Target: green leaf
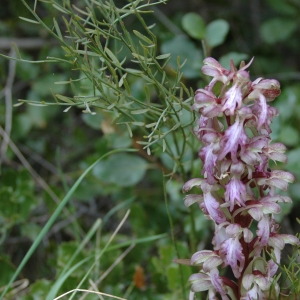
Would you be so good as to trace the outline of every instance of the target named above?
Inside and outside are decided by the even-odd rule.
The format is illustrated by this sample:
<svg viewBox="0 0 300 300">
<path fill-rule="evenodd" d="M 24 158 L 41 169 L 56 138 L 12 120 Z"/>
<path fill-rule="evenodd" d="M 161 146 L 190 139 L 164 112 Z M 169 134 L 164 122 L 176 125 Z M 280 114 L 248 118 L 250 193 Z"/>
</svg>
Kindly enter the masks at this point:
<svg viewBox="0 0 300 300">
<path fill-rule="evenodd" d="M 140 75 L 143 74 L 143 71 L 130 68 L 127 68 L 124 70 L 130 74 L 136 75 Z"/>
<path fill-rule="evenodd" d="M 160 55 L 156 57 L 157 60 L 169 58 L 171 54 L 169 53 L 165 53 L 167 54 Z"/>
<path fill-rule="evenodd" d="M 222 19 L 219 19 L 212 22 L 207 25 L 205 38 L 207 43 L 209 47 L 213 48 L 222 44 L 224 41 L 229 30 L 229 25 L 227 21 Z"/>
<path fill-rule="evenodd" d="M 181 70 L 186 78 L 196 78 L 200 76 L 201 72 L 202 62 L 203 58 L 202 53 L 193 43 L 191 40 L 186 37 L 182 36 L 175 36 L 174 38 L 163 43 L 161 47 L 162 54 L 171 53 L 171 58 L 169 64 L 175 71 L 177 68 L 177 57 L 180 56 L 182 62 L 187 59 L 187 61 L 184 66 Z"/>
<path fill-rule="evenodd" d="M 244 53 L 232 52 L 230 52 L 222 56 L 219 60 L 219 62 L 224 68 L 229 69 L 230 67 L 230 59 L 232 59 L 236 67 L 237 66 L 241 63 L 240 62 L 249 58 L 249 55 Z"/>
<path fill-rule="evenodd" d="M 174 290 L 179 287 L 180 281 L 180 276 L 179 267 L 177 266 L 171 266 L 167 268 L 167 274 L 168 288 L 169 286 L 170 290 Z"/>
<path fill-rule="evenodd" d="M 67 10 L 61 6 L 57 4 L 53 4 L 53 7 L 62 12 L 63 13 L 69 14 L 67 13 L 69 13 L 68 10 Z"/>
<path fill-rule="evenodd" d="M 295 7 L 293 3 L 293 1 L 272 0 L 271 0 L 267 0 L 268 5 L 273 9 L 278 12 L 282 15 L 283 14 L 297 17 L 298 13 L 298 11 Z"/>
<path fill-rule="evenodd" d="M 142 40 L 149 44 L 153 44 L 153 41 L 152 41 L 147 37 L 139 32 L 135 30 L 133 30 L 133 33 Z"/>
<path fill-rule="evenodd" d="M 21 228 L 22 235 L 27 237 L 32 241 L 34 241 L 38 235 L 41 230 L 41 227 L 39 225 L 32 223 L 26 223 L 28 224 L 23 224 Z"/>
<path fill-rule="evenodd" d="M 287 152 L 288 161 L 287 165 L 287 169 L 292 172 L 294 173 L 298 173 L 296 174 L 297 176 L 300 172 L 300 159 L 299 161 L 300 153 L 300 148 L 297 148 Z M 299 195 L 300 197 L 300 194 Z"/>
<path fill-rule="evenodd" d="M 22 20 L 30 23 L 37 24 L 41 24 L 39 22 L 34 20 L 22 17 L 18 17 Z"/>
<path fill-rule="evenodd" d="M 122 151 L 128 151 L 132 152 L 137 150 L 133 149 L 121 149 L 123 148 L 111 151 L 102 156 L 86 169 L 83 173 L 77 180 L 66 195 L 59 204 L 50 218 L 44 226 L 40 233 L 31 246 L 27 252 L 25 256 L 19 264 L 16 270 L 10 280 L 6 285 L 3 291 L 0 296 L 1 300 L 8 291 L 15 280 L 36 249 L 41 242 L 43 238 L 49 231 L 51 227 L 60 214 L 63 209 L 68 202 L 83 179 L 101 160 L 110 155 L 117 152 Z"/>
<path fill-rule="evenodd" d="M 14 272 L 14 267 L 9 258 L 9 257 L 3 254 L 1 254 L 0 261 L 0 265 L 1 273 L 0 282 L 1 286 L 5 286 Z"/>
<path fill-rule="evenodd" d="M 147 162 L 143 159 L 137 156 L 126 154 L 115 154 L 110 157 L 105 161 L 100 162 L 94 169 L 93 172 L 94 176 L 103 182 L 113 184 L 124 187 L 133 185 L 139 182 L 143 178 L 147 168 Z"/>
<path fill-rule="evenodd" d="M 77 242 L 76 242 L 70 241 L 72 242 L 65 242 L 60 245 L 58 249 L 58 252 L 57 263 L 60 268 L 64 267 L 68 263 L 70 259 L 73 255 L 76 250 L 77 250 L 78 246 Z M 73 259 L 72 266 L 79 262 L 85 258 L 82 252 L 80 253 L 78 253 L 76 257 Z"/>
<path fill-rule="evenodd" d="M 149 108 L 145 108 L 147 109 L 143 109 L 135 110 L 131 111 L 131 114 L 140 114 L 138 115 L 143 114 L 149 111 Z"/>
<path fill-rule="evenodd" d="M 18 48 L 15 43 L 12 42 L 11 44 L 14 49 L 16 53 L 18 58 L 22 60 L 22 58 Z"/>
<path fill-rule="evenodd" d="M 106 48 L 104 49 L 107 54 L 109 57 L 113 62 L 114 63 L 119 66 L 121 66 L 117 58 L 109 48 Z"/>
<path fill-rule="evenodd" d="M 18 63 L 17 65 L 16 63 L 16 70 L 17 76 L 23 80 L 27 80 L 36 81 L 37 77 L 38 79 L 39 71 L 39 66 L 34 64 L 33 63 L 30 67 L 26 64 L 22 63 Z M 22 52 L 22 59 L 29 60 L 33 59 L 32 58 L 32 57 Z M 21 56 L 21 54 L 18 54 L 18 56 Z M 16 52 L 16 47 L 15 50 Z"/>
<path fill-rule="evenodd" d="M 46 296 L 53 283 L 51 281 L 44 279 L 40 280 L 38 280 L 31 285 L 30 288 L 30 292 L 25 296 L 26 297 L 21 299 L 23 300 L 33 300 L 46 299 Z"/>
<path fill-rule="evenodd" d="M 60 100 L 64 101 L 64 102 L 72 104 L 75 103 L 70 97 L 67 97 L 62 95 L 56 94 L 55 97 L 56 97 Z"/>
<path fill-rule="evenodd" d="M 206 30 L 205 23 L 201 16 L 196 13 L 191 12 L 184 15 L 182 21 L 182 26 L 187 33 L 193 38 L 200 40 L 204 38 Z"/>
<path fill-rule="evenodd" d="M 159 248 L 159 254 L 161 263 L 164 267 L 168 267 L 172 262 L 172 258 L 173 258 L 175 254 L 173 245 L 169 244 L 170 245 L 161 245 Z"/>
<path fill-rule="evenodd" d="M 45 97 L 51 95 L 51 91 L 55 94 L 63 94 L 66 90 L 66 85 L 60 85 L 54 84 L 54 82 L 65 81 L 66 79 L 65 75 L 61 74 L 51 74 L 53 73 L 42 76 L 34 81 L 32 87 L 32 91 L 36 92 L 40 97 Z"/>
<path fill-rule="evenodd" d="M 295 22 L 295 20 L 280 18 L 274 18 L 266 21 L 262 24 L 260 30 L 260 34 L 262 38 L 266 43 L 270 44 L 274 44 L 281 41 L 287 40 L 293 33 L 297 28 L 297 22 Z"/>
<path fill-rule="evenodd" d="M 299 132 L 294 127 L 288 126 L 287 125 L 281 128 L 278 139 L 279 141 L 288 146 L 294 146 L 298 145 L 299 141 Z"/>
<path fill-rule="evenodd" d="M 57 34 L 61 41 L 62 39 L 63 41 L 63 37 L 58 24 L 55 18 L 53 18 L 54 26 L 56 30 Z"/>
<path fill-rule="evenodd" d="M 104 118 L 103 115 L 99 114 L 94 115 L 88 114 L 83 114 L 82 117 L 83 121 L 90 127 L 96 130 L 101 130 L 101 124 Z"/>
<path fill-rule="evenodd" d="M 277 101 L 276 100 L 275 105 L 279 112 L 280 112 L 279 117 L 281 121 L 289 123 L 291 120 L 291 118 L 295 116 L 295 117 L 299 116 L 299 108 L 300 110 L 299 102 L 300 92 L 300 88 L 297 84 L 292 86 L 288 86 L 283 89 L 281 94 Z M 292 107 L 293 109 L 290 108 Z"/>
</svg>

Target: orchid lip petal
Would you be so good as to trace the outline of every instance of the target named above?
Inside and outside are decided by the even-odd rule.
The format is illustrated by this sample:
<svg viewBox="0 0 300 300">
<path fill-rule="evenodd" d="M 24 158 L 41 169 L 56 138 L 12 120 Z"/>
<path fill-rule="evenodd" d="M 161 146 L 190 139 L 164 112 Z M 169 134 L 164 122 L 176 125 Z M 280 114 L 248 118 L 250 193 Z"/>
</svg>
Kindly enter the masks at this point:
<svg viewBox="0 0 300 300">
<path fill-rule="evenodd" d="M 281 234 L 280 236 L 283 238 L 284 242 L 289 244 L 296 245 L 300 245 L 300 243 L 299 239 L 295 236 L 287 234 Z"/>
<path fill-rule="evenodd" d="M 216 255 L 217 256 L 213 256 L 206 260 L 203 264 L 203 270 L 207 272 L 212 270 L 213 269 L 214 269 L 223 263 L 223 259 Z"/>
<path fill-rule="evenodd" d="M 203 202 L 207 211 L 208 211 L 209 216 L 218 224 L 222 223 L 226 220 L 226 216 L 225 215 L 220 209 L 220 205 L 218 201 L 210 194 L 212 193 L 205 193 L 204 196 L 204 202 Z"/>
<path fill-rule="evenodd" d="M 201 263 L 205 261 L 210 257 L 214 255 L 216 255 L 213 251 L 209 250 L 203 250 L 201 251 L 195 252 L 191 258 L 191 263 L 192 265 Z"/>
<path fill-rule="evenodd" d="M 203 180 L 204 179 L 199 178 L 195 178 L 193 179 L 192 179 L 188 181 L 187 181 L 183 187 L 183 192 L 187 192 L 188 191 L 194 187 L 200 187 Z"/>
<path fill-rule="evenodd" d="M 203 202 L 203 197 L 202 195 L 194 194 L 190 194 L 185 197 L 184 202 L 185 206 L 189 207 L 190 206 L 195 203 L 199 203 Z"/>
<path fill-rule="evenodd" d="M 241 230 L 241 226 L 238 224 L 231 224 L 227 226 L 226 230 L 226 234 L 230 237 L 235 237 Z"/>
</svg>

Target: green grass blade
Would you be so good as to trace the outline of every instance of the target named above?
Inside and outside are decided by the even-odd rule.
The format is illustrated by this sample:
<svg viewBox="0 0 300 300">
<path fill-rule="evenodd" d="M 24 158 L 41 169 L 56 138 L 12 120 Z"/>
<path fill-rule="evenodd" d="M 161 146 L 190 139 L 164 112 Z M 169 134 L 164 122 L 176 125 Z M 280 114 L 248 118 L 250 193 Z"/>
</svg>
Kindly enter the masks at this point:
<svg viewBox="0 0 300 300">
<path fill-rule="evenodd" d="M 123 201 L 114 207 L 110 210 L 108 212 L 105 216 L 102 221 L 103 226 L 104 226 L 110 217 L 116 212 L 120 209 L 125 207 L 131 203 L 135 200 L 135 197 L 130 197 L 130 198 L 124 201 Z"/>
<path fill-rule="evenodd" d="M 102 222 L 101 219 L 97 219 L 96 221 L 83 240 L 80 244 L 77 249 L 67 263 L 63 269 L 59 277 L 61 277 L 69 268 L 72 263 L 76 257 L 84 247 L 90 240 L 100 226 Z"/>
<path fill-rule="evenodd" d="M 150 242 L 159 239 L 167 237 L 169 235 L 166 233 L 162 233 L 164 234 L 160 234 L 152 236 L 151 236 L 144 238 L 140 238 L 131 240 L 111 246 L 106 249 L 106 251 L 109 251 L 117 249 L 128 246 L 132 244 L 136 244 Z"/>
<path fill-rule="evenodd" d="M 41 242 L 44 237 L 48 232 L 55 221 L 58 217 L 62 210 L 66 205 L 77 188 L 86 175 L 96 166 L 99 161 L 112 154 L 120 152 L 136 152 L 136 149 L 116 149 L 107 153 L 101 157 L 85 170 L 83 174 L 79 177 L 70 190 L 61 202 L 52 215 L 41 231 L 21 262 L 14 274 L 7 285 L 5 289 L 0 296 L 0 300 L 3 298 L 21 271 Z"/>
<path fill-rule="evenodd" d="M 163 187 L 164 197 L 166 208 L 167 213 L 170 225 L 171 233 L 172 240 L 175 251 L 176 254 L 178 258 L 180 258 L 174 231 L 174 226 L 171 214 L 169 208 L 167 192 L 167 186 L 166 188 L 167 182 L 166 184 L 164 173 L 163 175 Z M 185 299 L 185 295 L 186 295 L 185 291 L 185 287 L 182 265 L 180 264 L 178 265 L 180 278 L 182 291 L 182 299 Z"/>
</svg>

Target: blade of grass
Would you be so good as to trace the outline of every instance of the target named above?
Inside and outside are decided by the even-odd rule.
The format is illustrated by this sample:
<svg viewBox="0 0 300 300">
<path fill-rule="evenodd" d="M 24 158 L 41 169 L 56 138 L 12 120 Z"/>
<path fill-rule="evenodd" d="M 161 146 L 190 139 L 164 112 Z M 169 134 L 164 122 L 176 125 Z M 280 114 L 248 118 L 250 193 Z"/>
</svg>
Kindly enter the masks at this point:
<svg viewBox="0 0 300 300">
<path fill-rule="evenodd" d="M 85 245 L 88 242 L 95 232 L 100 226 L 100 224 L 104 224 L 109 218 L 110 216 L 120 209 L 132 202 L 132 201 L 136 198 L 132 197 L 127 200 L 114 207 L 114 208 L 109 211 L 103 219 L 103 221 L 99 220 L 97 220 L 84 239 L 78 248 L 72 256 L 62 271 L 60 275 L 57 279 L 55 283 L 52 287 L 48 295 L 48 298 L 54 298 L 57 294 L 59 290 L 59 289 L 67 278 L 80 266 L 81 266 L 83 262 L 87 262 L 88 260 L 92 258 L 93 257 L 90 257 L 86 260 L 80 262 L 74 266 L 69 270 L 70 266 L 72 262 Z M 99 253 L 97 256 L 98 260 L 100 258 Z M 109 248 L 106 250 L 110 250 Z"/>
<path fill-rule="evenodd" d="M 116 149 L 107 153 L 94 162 L 91 166 L 86 169 L 83 174 L 79 177 L 70 190 L 58 206 L 50 218 L 41 231 L 21 262 L 14 274 L 7 285 L 5 289 L 0 296 L 0 299 L 4 299 L 3 298 L 27 262 L 39 245 L 44 237 L 50 229 L 61 212 L 70 199 L 73 194 L 81 182 L 88 173 L 96 166 L 99 161 L 112 154 L 120 152 L 136 152 L 136 149 Z"/>
<path fill-rule="evenodd" d="M 123 218 L 108 241 L 100 253 L 96 258 L 94 262 L 78 285 L 77 288 L 78 289 L 79 289 L 90 273 L 93 269 L 95 267 L 96 263 L 107 249 L 110 244 L 116 235 L 127 219 L 130 213 L 130 210 L 128 210 Z M 68 299 L 72 300 L 76 293 L 77 292 L 73 292 L 70 298 Z M 49 293 L 46 299 L 47 300 L 52 300 L 53 298 L 54 297 L 49 297 Z M 50 296 L 52 296 L 51 294 Z"/>
<path fill-rule="evenodd" d="M 83 240 L 80 244 L 77 249 L 73 254 L 71 258 L 70 258 L 65 266 L 62 271 L 58 278 L 58 279 L 66 273 L 66 272 L 70 267 L 70 266 L 76 257 L 84 247 L 90 240 L 100 226 L 102 222 L 101 219 L 97 219 L 96 221 Z"/>
<path fill-rule="evenodd" d="M 165 175 L 163 173 L 163 190 L 166 208 L 167 213 L 169 220 L 171 231 L 171 235 L 173 244 L 177 257 L 180 258 L 176 240 L 174 232 L 174 226 L 171 214 L 170 214 L 168 201 L 167 194 L 166 183 L 165 179 Z M 185 286 L 183 274 L 182 265 L 179 264 L 179 271 L 181 283 L 182 293 L 182 299 L 183 299 L 187 298 L 184 296 L 186 295 L 185 290 Z"/>
<path fill-rule="evenodd" d="M 164 234 L 160 234 L 152 236 L 151 236 L 144 238 L 135 239 L 114 245 L 107 248 L 106 251 L 115 250 L 123 247 L 128 246 L 134 243 L 135 244 L 143 243 L 148 242 L 149 242 L 162 238 L 166 237 L 169 235 L 166 233 L 162 233 Z"/>
<path fill-rule="evenodd" d="M 126 300 L 126 299 L 111 295 L 105 293 L 92 291 L 83 289 L 75 289 L 70 291 L 69 291 L 65 293 L 54 299 L 55 300 L 61 299 L 63 297 L 73 292 L 84 292 L 88 293 L 101 295 L 110 297 L 115 299 Z"/>
<path fill-rule="evenodd" d="M 135 244 L 131 244 L 130 247 L 127 248 L 114 262 L 100 277 L 96 282 L 92 282 L 90 278 L 89 281 L 90 285 L 89 290 L 93 289 L 98 292 L 98 288 L 97 287 L 102 281 L 113 269 L 118 263 L 122 261 L 125 256 L 135 247 Z M 85 299 L 88 294 L 88 292 L 81 297 L 80 298 L 79 300 L 81 300 Z"/>
<path fill-rule="evenodd" d="M 136 199 L 134 198 L 136 197 L 131 197 L 127 199 L 128 200 L 123 201 L 117 205 L 115 206 L 110 210 L 108 212 L 104 217 L 102 221 L 102 226 L 104 226 L 110 217 L 116 212 L 122 208 L 126 207 L 127 206 Z"/>
</svg>

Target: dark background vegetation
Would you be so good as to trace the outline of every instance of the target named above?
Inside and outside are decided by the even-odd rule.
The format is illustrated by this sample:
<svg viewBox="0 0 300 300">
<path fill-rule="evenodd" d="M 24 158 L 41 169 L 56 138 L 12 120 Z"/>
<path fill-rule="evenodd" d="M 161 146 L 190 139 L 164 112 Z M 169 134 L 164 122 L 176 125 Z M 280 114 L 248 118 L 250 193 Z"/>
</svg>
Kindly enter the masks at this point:
<svg viewBox="0 0 300 300">
<path fill-rule="evenodd" d="M 149 156 L 131 140 L 122 127 L 111 123 L 108 117 L 100 114 L 93 117 L 83 115 L 80 109 L 72 109 L 66 114 L 60 106 L 39 107 L 27 105 L 12 108 L 12 114 L 7 109 L 12 104 L 17 104 L 19 99 L 42 101 L 53 101 L 52 92 L 72 96 L 72 91 L 64 85 L 54 85 L 56 81 L 68 80 L 76 72 L 64 64 L 41 64 L 15 63 L 0 57 L 0 124 L 3 129 L 11 122 L 11 140 L 25 159 L 20 162 L 20 154 L 5 145 L 2 132 L 0 196 L 0 287 L 6 284 L 33 241 L 61 199 L 72 184 L 91 163 L 109 150 L 120 147 L 134 147 L 140 150 L 137 156 L 121 156 L 118 162 L 112 160 L 105 165 L 89 174 L 77 191 L 68 206 L 68 214 L 63 213 L 26 266 L 20 278 L 29 279 L 30 285 L 14 296 L 20 299 L 43 299 L 56 277 L 89 229 L 98 218 L 104 218 L 110 210 L 120 203 L 127 203 L 110 217 L 101 229 L 101 239 L 106 241 L 125 214 L 126 209 L 131 208 L 130 217 L 118 234 L 117 241 L 146 237 L 170 231 L 162 189 L 162 169 L 169 171 L 170 164 L 161 157 Z M 296 221 L 300 207 L 300 84 L 300 61 L 299 57 L 300 39 L 300 2 L 295 0 L 208 1 L 194 0 L 179 1 L 171 0 L 166 4 L 155 7 L 154 14 L 145 16 L 147 22 L 156 24 L 155 32 L 162 52 L 173 51 L 188 60 L 184 81 L 186 86 L 196 89 L 205 85 L 200 69 L 204 57 L 200 40 L 188 38 L 189 43 L 185 45 L 176 44 L 175 36 L 187 36 L 180 23 L 185 13 L 194 12 L 201 15 L 206 24 L 220 18 L 226 20 L 230 26 L 229 32 L 223 44 L 213 49 L 210 55 L 217 59 L 229 59 L 232 52 L 239 53 L 248 61 L 254 56 L 254 61 L 250 69 L 251 77 L 275 78 L 281 82 L 282 93 L 274 104 L 279 110 L 280 116 L 274 120 L 272 138 L 288 146 L 289 164 L 276 166 L 293 172 L 297 179 L 288 192 L 294 202 L 293 207 L 285 206 L 280 220 L 284 232 L 294 234 L 300 231 Z M 130 299 L 178 299 L 179 281 L 177 266 L 171 261 L 176 257 L 169 237 L 155 242 L 138 244 L 107 277 L 98 289 L 121 296 L 132 284 L 137 264 L 143 268 L 145 276 L 145 287 L 140 289 L 135 281 Z M 11 41 L 19 47 L 22 57 L 29 60 L 43 60 L 48 56 L 64 57 L 64 53 L 59 44 L 40 26 L 22 21 L 18 17 L 33 18 L 20 1 L 2 0 L 0 4 L 0 50 L 2 54 L 13 55 Z M 168 189 L 169 207 L 173 220 L 181 256 L 190 258 L 189 241 L 190 228 L 188 214 L 183 204 L 181 189 L 184 180 L 175 173 Z M 196 209 L 196 228 L 201 242 L 200 248 L 210 247 L 211 226 Z M 50 4 L 38 3 L 37 13 L 50 26 L 54 15 L 61 25 L 60 14 Z M 64 284 L 62 292 L 75 288 L 89 266 L 84 266 L 70 276 Z M 98 275 L 110 266 L 123 250 L 109 251 L 101 263 Z M 91 242 L 88 248 L 80 254 L 79 261 L 94 251 L 95 242 Z M 129 28 L 137 30 L 139 25 L 133 17 L 128 24 Z M 132 87 L 137 95 L 141 88 L 141 82 L 132 82 Z M 128 178 L 120 180 L 120 165 Z M 82 0 L 71 1 L 79 7 L 85 7 Z M 52 197 L 45 189 L 45 182 L 53 190 Z M 184 267 L 186 277 L 191 272 L 190 268 Z M 141 167 L 140 173 L 134 168 L 135 164 Z M 116 1 L 117 5 L 124 5 L 125 1 Z M 5 92 L 11 91 L 11 101 Z M 32 6 L 34 1 L 26 1 Z"/>
</svg>

